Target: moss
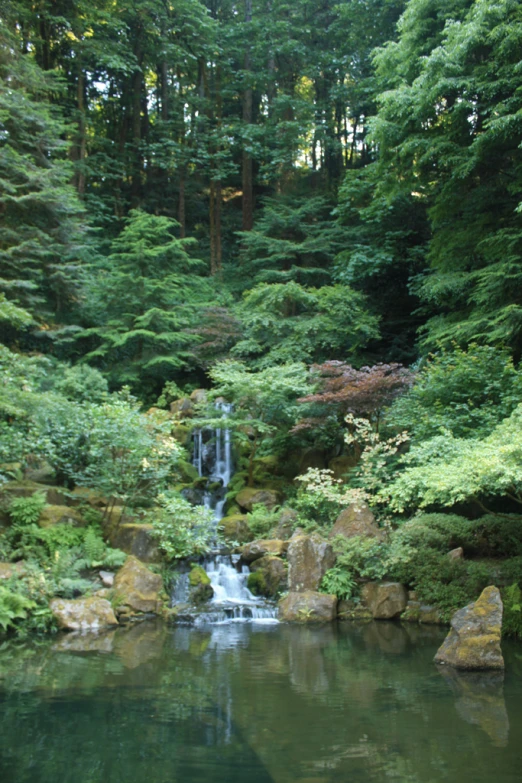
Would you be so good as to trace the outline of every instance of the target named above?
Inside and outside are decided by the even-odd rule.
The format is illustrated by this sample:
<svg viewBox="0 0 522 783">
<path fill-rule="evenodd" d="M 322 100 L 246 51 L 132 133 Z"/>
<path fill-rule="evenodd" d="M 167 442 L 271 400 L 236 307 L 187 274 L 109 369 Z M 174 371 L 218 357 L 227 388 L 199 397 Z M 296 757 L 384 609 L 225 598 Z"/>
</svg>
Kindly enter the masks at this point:
<svg viewBox="0 0 522 783">
<path fill-rule="evenodd" d="M 210 585 L 211 581 L 208 575 L 205 571 L 201 566 L 196 566 L 189 572 L 189 582 L 192 587 L 196 587 L 200 585 Z"/>
<path fill-rule="evenodd" d="M 250 574 L 247 581 L 248 588 L 255 596 L 261 596 L 266 595 L 267 590 L 267 586 L 266 582 L 265 577 L 262 571 L 257 571 Z"/>
</svg>

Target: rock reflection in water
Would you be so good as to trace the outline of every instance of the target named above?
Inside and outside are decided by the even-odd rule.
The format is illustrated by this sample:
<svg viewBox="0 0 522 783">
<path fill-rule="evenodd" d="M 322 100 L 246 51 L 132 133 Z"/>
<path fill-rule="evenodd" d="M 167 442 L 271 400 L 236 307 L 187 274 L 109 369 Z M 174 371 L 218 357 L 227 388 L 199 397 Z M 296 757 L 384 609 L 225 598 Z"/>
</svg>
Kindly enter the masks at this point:
<svg viewBox="0 0 522 783">
<path fill-rule="evenodd" d="M 503 692 L 504 678 L 504 672 L 460 672 L 450 667 L 438 666 L 438 670 L 450 687 L 455 695 L 455 707 L 459 716 L 469 724 L 479 726 L 490 738 L 493 744 L 498 747 L 506 747 L 509 739 L 509 720 Z"/>
</svg>

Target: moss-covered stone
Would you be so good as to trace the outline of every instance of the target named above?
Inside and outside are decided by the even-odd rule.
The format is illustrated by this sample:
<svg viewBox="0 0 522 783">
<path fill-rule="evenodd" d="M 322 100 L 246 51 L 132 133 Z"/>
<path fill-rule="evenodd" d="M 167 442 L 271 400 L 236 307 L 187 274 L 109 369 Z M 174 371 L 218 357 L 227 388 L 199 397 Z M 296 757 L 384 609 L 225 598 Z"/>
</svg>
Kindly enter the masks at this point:
<svg viewBox="0 0 522 783">
<path fill-rule="evenodd" d="M 436 653 L 435 662 L 454 666 L 455 668 L 471 670 L 504 669 L 504 662 L 500 645 L 503 608 L 499 590 L 494 585 L 485 588 L 477 601 L 468 605 L 454 614 L 451 620 L 451 630 L 442 645 Z"/>
<path fill-rule="evenodd" d="M 259 596 L 267 596 L 267 587 L 265 577 L 263 571 L 257 571 L 249 574 L 247 582 L 247 587 L 254 595 Z"/>
<path fill-rule="evenodd" d="M 162 578 L 150 570 L 134 556 L 129 556 L 125 564 L 117 573 L 114 582 L 113 605 L 118 616 L 140 613 L 160 613 L 163 605 L 159 594 L 163 587 Z"/>
<path fill-rule="evenodd" d="M 181 445 L 185 446 L 189 446 L 192 430 L 192 429 L 189 425 L 183 424 L 177 421 L 174 421 L 172 426 L 171 433 L 174 439 L 178 441 Z"/>
<path fill-rule="evenodd" d="M 223 537 L 227 542 L 237 542 L 241 545 L 252 540 L 254 536 L 249 528 L 246 515 L 239 513 L 234 513 L 222 518 L 220 522 L 220 526 Z"/>
<path fill-rule="evenodd" d="M 48 505 L 42 510 L 38 522 L 39 526 L 43 528 L 51 527 L 58 524 L 64 524 L 79 527 L 85 526 L 86 524 L 79 512 L 75 509 L 67 506 L 57 505 Z"/>
<path fill-rule="evenodd" d="M 180 460 L 177 464 L 177 468 L 181 476 L 182 482 L 190 483 L 198 481 L 200 477 L 198 473 L 197 468 L 189 462 L 185 460 Z"/>
<path fill-rule="evenodd" d="M 251 566 L 252 572 L 249 577 L 248 585 L 250 590 L 250 581 L 254 585 L 255 589 L 251 589 L 254 594 L 272 598 L 287 589 L 288 583 L 288 575 L 286 563 L 279 557 L 268 555 L 254 561 Z M 258 580 L 250 578 L 259 575 Z"/>
<path fill-rule="evenodd" d="M 189 583 L 191 587 L 195 587 L 201 585 L 210 585 L 211 581 L 209 576 L 201 566 L 196 566 L 192 568 L 189 574 Z"/>
<path fill-rule="evenodd" d="M 147 563 L 156 563 L 161 561 L 161 556 L 156 540 L 153 535 L 154 527 L 149 524 L 125 523 L 119 525 L 113 529 L 109 536 L 109 539 L 112 546 L 136 557 L 140 560 Z"/>
<path fill-rule="evenodd" d="M 270 489 L 259 489 L 248 487 L 243 489 L 236 495 L 235 500 L 240 507 L 250 512 L 255 504 L 263 504 L 270 510 L 280 502 L 280 495 L 277 491 Z"/>
<path fill-rule="evenodd" d="M 330 622 L 336 619 L 337 615 L 337 600 L 336 596 L 323 594 L 313 591 L 291 592 L 279 602 L 279 619 L 283 622 L 306 623 L 311 623 Z"/>
<path fill-rule="evenodd" d="M 98 630 L 117 625 L 117 620 L 112 607 L 108 600 L 99 596 L 94 596 L 89 598 L 71 599 L 72 600 L 57 598 L 50 601 L 50 607 L 59 627 L 65 630 Z"/>
</svg>

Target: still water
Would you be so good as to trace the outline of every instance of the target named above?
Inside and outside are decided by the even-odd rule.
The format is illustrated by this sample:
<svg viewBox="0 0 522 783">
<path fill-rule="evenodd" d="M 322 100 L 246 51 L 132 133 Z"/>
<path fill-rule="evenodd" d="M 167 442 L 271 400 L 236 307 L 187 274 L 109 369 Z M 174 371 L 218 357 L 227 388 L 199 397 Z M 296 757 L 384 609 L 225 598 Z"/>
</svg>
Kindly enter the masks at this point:
<svg viewBox="0 0 522 783">
<path fill-rule="evenodd" d="M 310 627 L 235 623 L 198 629 L 146 623 L 98 636 L 65 635 L 43 643 L 7 644 L 0 646 L 0 783 L 270 783 L 443 783 L 520 783 L 522 776 L 522 645 L 504 645 L 507 675 L 464 675 L 436 668 L 431 661 L 445 630 L 387 623 Z"/>
</svg>

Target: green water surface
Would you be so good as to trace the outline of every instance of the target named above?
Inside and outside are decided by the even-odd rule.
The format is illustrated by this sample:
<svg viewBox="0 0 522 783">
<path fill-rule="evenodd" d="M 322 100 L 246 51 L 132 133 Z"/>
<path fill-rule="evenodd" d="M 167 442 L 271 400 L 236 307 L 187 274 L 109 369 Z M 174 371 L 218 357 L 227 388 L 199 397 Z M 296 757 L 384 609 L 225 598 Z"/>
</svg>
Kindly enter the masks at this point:
<svg viewBox="0 0 522 783">
<path fill-rule="evenodd" d="M 405 783 L 519 783 L 522 779 L 522 645 L 505 645 L 506 675 L 462 674 L 436 667 L 431 660 L 446 630 L 379 622 L 361 626 L 349 623 L 323 627 L 229 624 L 200 630 L 148 622 L 101 635 L 64 635 L 46 642 L 0 645 L 0 783 L 237 783 L 383 783 L 390 780 Z"/>
</svg>

